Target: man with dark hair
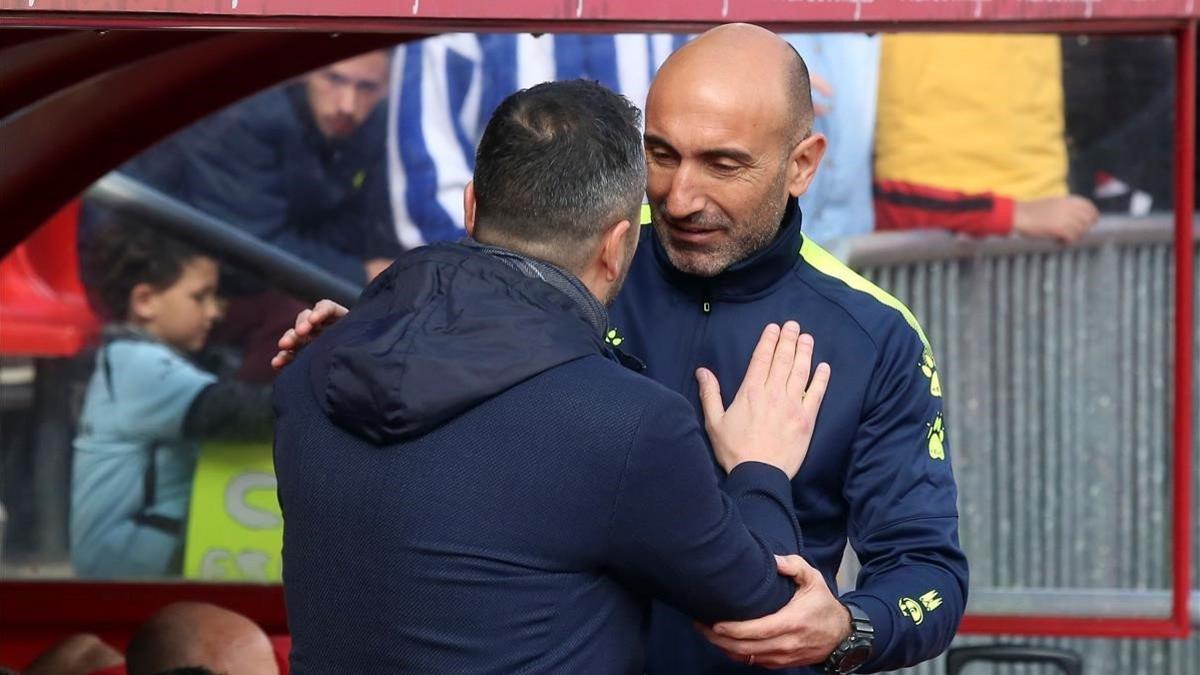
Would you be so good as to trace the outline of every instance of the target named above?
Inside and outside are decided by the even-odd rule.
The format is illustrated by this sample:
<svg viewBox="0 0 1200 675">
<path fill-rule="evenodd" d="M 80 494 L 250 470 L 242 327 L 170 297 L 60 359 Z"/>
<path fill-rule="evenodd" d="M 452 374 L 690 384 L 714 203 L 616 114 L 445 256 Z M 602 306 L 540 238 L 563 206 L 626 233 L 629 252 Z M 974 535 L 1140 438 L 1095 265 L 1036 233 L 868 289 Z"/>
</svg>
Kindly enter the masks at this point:
<svg viewBox="0 0 1200 675">
<path fill-rule="evenodd" d="M 800 468 L 830 372 L 824 364 L 811 370 L 812 341 L 793 323 L 766 326 L 734 403 L 709 405 L 706 419 L 712 450 L 726 475 L 722 492 L 695 415 L 685 399 L 623 366 L 634 364 L 605 345 L 606 299 L 615 296 L 629 268 L 639 231 L 635 225 L 645 174 L 637 110 L 625 99 L 591 82 L 543 84 L 508 97 L 490 121 L 477 154 L 477 181 L 464 194 L 468 242 L 433 245 L 404 254 L 367 288 L 353 312 L 311 346 L 277 379 L 275 462 L 284 521 L 284 575 L 294 672 L 493 672 L 630 673 L 642 669 L 645 614 L 651 597 L 659 597 L 704 622 L 761 616 L 781 608 L 794 591 L 791 579 L 778 575 L 774 554 L 793 554 L 800 545 L 788 481 Z M 703 368 L 694 375 L 707 387 L 715 386 L 716 376 Z"/>
</svg>

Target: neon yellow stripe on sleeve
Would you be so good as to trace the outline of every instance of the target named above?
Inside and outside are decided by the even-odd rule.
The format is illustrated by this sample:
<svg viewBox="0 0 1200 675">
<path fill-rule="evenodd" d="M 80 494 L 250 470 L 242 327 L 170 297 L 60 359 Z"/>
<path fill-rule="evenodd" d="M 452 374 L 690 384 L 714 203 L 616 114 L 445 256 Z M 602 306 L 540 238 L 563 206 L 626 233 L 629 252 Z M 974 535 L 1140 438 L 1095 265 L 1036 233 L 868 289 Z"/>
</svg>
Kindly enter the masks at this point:
<svg viewBox="0 0 1200 675">
<path fill-rule="evenodd" d="M 927 352 L 932 353 L 929 341 L 916 318 L 908 308 L 896 298 L 852 270 L 834 256 L 819 246 L 809 238 L 805 237 L 799 253 L 806 262 L 818 271 L 841 281 L 851 288 L 869 295 L 881 303 L 898 311 L 920 338 Z"/>
</svg>

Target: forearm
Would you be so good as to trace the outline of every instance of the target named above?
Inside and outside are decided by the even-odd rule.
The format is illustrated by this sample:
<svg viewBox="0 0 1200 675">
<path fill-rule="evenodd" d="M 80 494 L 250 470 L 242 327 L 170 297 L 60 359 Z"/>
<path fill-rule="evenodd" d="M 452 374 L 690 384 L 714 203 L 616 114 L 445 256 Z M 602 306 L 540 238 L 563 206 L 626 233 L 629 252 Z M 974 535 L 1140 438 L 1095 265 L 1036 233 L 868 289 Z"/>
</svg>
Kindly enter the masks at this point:
<svg viewBox="0 0 1200 675">
<path fill-rule="evenodd" d="M 272 434 L 273 418 L 270 401 L 272 392 L 269 387 L 254 386 L 230 380 L 225 380 L 209 385 L 196 396 L 188 410 L 183 424 L 183 434 L 186 438 L 199 439 L 251 440 L 269 440 Z"/>
<path fill-rule="evenodd" d="M 842 601 L 855 603 L 870 615 L 875 632 L 874 653 L 861 672 L 875 672 L 902 668 L 936 657 L 948 647 L 955 634 L 965 610 L 968 581 L 967 564 L 956 538 L 957 518 L 947 517 L 913 520 L 888 527 L 885 533 L 868 537 L 865 546 L 884 548 L 902 542 L 922 542 L 922 547 L 892 552 L 865 564 L 856 589 L 843 595 Z"/>
</svg>

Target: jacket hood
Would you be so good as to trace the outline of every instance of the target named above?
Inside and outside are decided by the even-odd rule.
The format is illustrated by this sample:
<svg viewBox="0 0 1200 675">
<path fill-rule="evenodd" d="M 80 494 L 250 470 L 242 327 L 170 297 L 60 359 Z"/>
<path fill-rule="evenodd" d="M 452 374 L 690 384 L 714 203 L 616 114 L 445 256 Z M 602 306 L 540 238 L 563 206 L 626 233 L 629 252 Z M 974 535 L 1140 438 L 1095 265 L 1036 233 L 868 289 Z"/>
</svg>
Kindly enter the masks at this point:
<svg viewBox="0 0 1200 675">
<path fill-rule="evenodd" d="M 321 407 L 337 425 L 377 443 L 390 443 L 419 437 L 477 405 L 542 372 L 587 355 L 607 353 L 602 337 L 573 299 L 544 281 L 527 277 L 479 249 L 460 244 L 434 244 L 407 253 L 369 285 L 350 314 L 333 326 L 308 348 L 313 353 L 308 372 Z"/>
</svg>

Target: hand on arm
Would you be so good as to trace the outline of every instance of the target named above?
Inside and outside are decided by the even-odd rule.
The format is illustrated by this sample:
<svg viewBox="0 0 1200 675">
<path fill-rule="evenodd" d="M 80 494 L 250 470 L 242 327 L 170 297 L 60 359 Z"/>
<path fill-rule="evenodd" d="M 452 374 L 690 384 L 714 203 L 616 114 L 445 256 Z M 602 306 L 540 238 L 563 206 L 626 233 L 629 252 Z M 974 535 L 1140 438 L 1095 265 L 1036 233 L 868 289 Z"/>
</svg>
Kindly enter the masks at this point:
<svg viewBox="0 0 1200 675">
<path fill-rule="evenodd" d="M 779 573 L 793 578 L 797 588 L 794 596 L 781 610 L 768 616 L 748 621 L 718 623 L 711 628 L 701 625 L 696 626 L 707 639 L 735 661 L 746 662 L 753 656 L 753 664 L 769 668 L 794 667 L 822 663 L 851 632 L 850 613 L 831 592 L 820 573 L 799 556 L 776 556 Z"/>
</svg>

